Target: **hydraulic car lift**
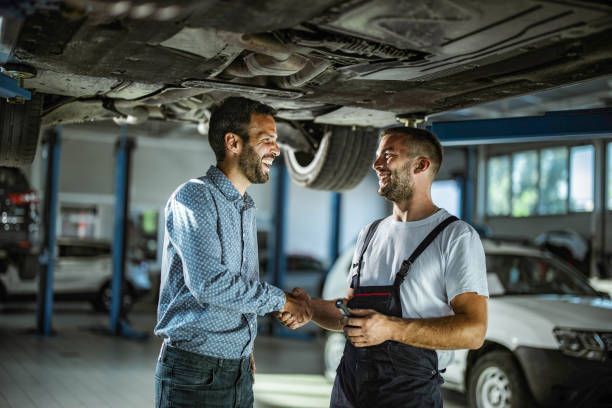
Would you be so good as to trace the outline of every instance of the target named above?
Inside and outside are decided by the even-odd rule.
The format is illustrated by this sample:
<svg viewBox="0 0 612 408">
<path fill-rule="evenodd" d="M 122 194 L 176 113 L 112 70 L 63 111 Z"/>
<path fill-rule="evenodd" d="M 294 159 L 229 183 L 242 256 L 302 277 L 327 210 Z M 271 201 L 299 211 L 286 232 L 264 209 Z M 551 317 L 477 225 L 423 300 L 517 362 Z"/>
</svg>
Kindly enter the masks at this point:
<svg viewBox="0 0 612 408">
<path fill-rule="evenodd" d="M 39 294 L 37 302 L 37 333 L 43 336 L 50 336 L 52 332 L 53 286 L 54 267 L 56 256 L 56 230 L 58 210 L 58 198 L 61 150 L 61 127 L 47 129 L 43 142 L 46 146 L 46 171 L 43 216 L 43 244 L 40 257 L 41 273 L 39 280 Z"/>
<path fill-rule="evenodd" d="M 31 99 L 31 92 L 23 88 L 19 85 L 18 81 L 0 72 L 0 98 L 14 99 L 29 100 Z"/>
</svg>

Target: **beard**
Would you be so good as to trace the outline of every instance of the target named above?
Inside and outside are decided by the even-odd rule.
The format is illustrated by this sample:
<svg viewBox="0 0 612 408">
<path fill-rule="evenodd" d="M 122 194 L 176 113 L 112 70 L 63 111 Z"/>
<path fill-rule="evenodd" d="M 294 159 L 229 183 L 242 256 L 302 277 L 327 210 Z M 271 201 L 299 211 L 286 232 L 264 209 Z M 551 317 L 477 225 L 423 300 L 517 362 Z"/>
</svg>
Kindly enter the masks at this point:
<svg viewBox="0 0 612 408">
<path fill-rule="evenodd" d="M 239 157 L 239 167 L 241 170 L 252 184 L 259 184 L 266 183 L 269 179 L 269 173 L 264 173 L 263 168 L 262 158 L 256 153 L 252 146 L 247 143 L 243 151 Z"/>
<path fill-rule="evenodd" d="M 409 162 L 401 168 L 391 171 L 386 184 L 381 187 L 377 193 L 392 202 L 397 202 L 408 201 L 412 198 L 414 189 L 414 183 L 410 174 L 410 162 Z"/>
</svg>

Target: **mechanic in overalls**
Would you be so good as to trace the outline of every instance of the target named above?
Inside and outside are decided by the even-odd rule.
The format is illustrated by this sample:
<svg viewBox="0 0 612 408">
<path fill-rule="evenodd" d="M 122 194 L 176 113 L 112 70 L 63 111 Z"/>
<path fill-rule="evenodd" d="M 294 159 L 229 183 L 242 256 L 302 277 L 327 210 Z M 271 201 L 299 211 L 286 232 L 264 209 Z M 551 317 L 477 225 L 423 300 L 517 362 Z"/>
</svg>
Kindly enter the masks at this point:
<svg viewBox="0 0 612 408">
<path fill-rule="evenodd" d="M 393 202 L 393 215 L 366 226 L 360 233 L 349 277 L 348 304 L 352 316 L 343 318 L 333 301 L 313 300 L 314 321 L 330 330 L 344 330 L 348 339 L 332 391 L 331 407 L 442 407 L 440 371 L 451 362 L 453 349 L 477 349 L 483 344 L 487 323 L 487 300 L 488 294 L 484 251 L 477 232 L 468 224 L 453 217 L 446 210 L 436 207 L 431 198 L 431 186 L 442 162 L 442 148 L 436 137 L 429 132 L 417 128 L 397 127 L 383 131 L 373 167 L 379 179 L 379 194 Z"/>
</svg>

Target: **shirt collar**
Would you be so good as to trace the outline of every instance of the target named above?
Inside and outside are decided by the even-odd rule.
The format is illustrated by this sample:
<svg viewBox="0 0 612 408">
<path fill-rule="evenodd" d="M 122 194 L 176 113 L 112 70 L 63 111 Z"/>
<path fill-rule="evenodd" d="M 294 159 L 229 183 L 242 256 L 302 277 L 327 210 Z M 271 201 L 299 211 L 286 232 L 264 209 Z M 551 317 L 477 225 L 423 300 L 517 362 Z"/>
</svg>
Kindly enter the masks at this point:
<svg viewBox="0 0 612 408">
<path fill-rule="evenodd" d="M 242 207 L 247 209 L 255 206 L 254 202 L 248 193 L 245 192 L 243 197 L 223 172 L 217 166 L 211 165 L 207 172 L 207 176 L 228 200 L 232 202 L 238 207 Z"/>
</svg>

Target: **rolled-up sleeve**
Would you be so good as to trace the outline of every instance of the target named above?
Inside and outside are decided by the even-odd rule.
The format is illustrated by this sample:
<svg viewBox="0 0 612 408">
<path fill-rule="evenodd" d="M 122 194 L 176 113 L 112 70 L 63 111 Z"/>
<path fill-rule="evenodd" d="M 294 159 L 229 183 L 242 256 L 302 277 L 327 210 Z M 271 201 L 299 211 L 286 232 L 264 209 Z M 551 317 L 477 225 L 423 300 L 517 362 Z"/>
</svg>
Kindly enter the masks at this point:
<svg viewBox="0 0 612 408">
<path fill-rule="evenodd" d="M 166 228 L 169 239 L 179 255 L 182 265 L 185 284 L 193 296 L 200 305 L 210 304 L 223 308 L 243 313 L 252 313 L 260 315 L 283 309 L 285 296 L 281 289 L 257 280 L 250 280 L 238 270 L 231 270 L 223 263 L 221 239 L 218 229 L 218 215 L 215 208 L 215 203 L 208 191 L 189 184 L 187 184 L 177 191 L 166 207 Z"/>
</svg>

